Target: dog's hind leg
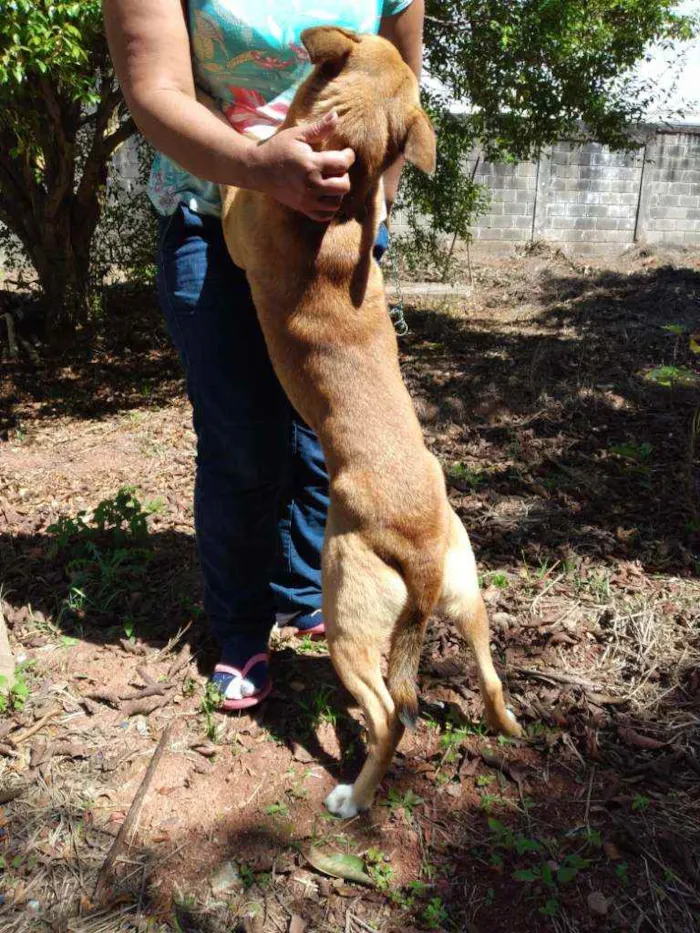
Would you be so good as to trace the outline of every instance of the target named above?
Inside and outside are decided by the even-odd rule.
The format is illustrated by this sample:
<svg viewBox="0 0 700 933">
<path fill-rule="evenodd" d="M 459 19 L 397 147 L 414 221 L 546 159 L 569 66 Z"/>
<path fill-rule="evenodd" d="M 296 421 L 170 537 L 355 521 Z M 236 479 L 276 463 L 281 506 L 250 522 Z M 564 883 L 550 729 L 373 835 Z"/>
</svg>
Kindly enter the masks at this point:
<svg viewBox="0 0 700 933">
<path fill-rule="evenodd" d="M 364 712 L 368 733 L 368 756 L 354 785 L 338 784 L 326 799 L 326 805 L 332 814 L 348 819 L 371 806 L 376 790 L 390 764 L 397 746 L 403 734 L 404 728 L 398 717 L 382 676 L 380 664 L 380 654 L 372 647 L 367 650 L 358 649 L 357 644 L 341 638 L 336 642 L 332 651 L 333 662 L 343 683 L 353 695 Z"/>
<path fill-rule="evenodd" d="M 443 589 L 439 609 L 454 622 L 474 653 L 478 671 L 480 687 L 485 707 L 485 715 L 488 726 L 492 729 L 512 736 L 520 736 L 521 729 L 511 711 L 505 707 L 501 682 L 494 668 L 490 649 L 489 626 L 486 610 L 479 588 L 476 564 L 468 535 L 457 515 L 450 509 L 449 543 L 445 561 Z"/>
<path fill-rule="evenodd" d="M 328 534 L 324 558 L 324 617 L 331 659 L 341 680 L 357 701 L 364 714 L 368 731 L 368 755 L 360 774 L 353 785 L 338 785 L 326 799 L 326 806 L 335 815 L 348 818 L 370 807 L 376 790 L 390 763 L 404 730 L 382 675 L 381 666 L 382 650 L 399 615 L 404 611 L 407 597 L 406 588 L 399 574 L 390 568 L 355 536 L 346 534 L 335 539 Z"/>
</svg>

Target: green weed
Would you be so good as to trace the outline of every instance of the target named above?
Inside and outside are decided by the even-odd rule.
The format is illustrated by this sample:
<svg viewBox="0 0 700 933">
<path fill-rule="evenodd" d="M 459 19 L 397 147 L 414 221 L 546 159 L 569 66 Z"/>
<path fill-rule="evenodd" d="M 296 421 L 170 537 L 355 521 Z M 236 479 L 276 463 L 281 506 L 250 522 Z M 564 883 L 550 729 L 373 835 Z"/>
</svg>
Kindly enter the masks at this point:
<svg viewBox="0 0 700 933">
<path fill-rule="evenodd" d="M 129 599 L 143 577 L 153 553 L 148 537 L 148 517 L 163 508 L 160 499 L 143 506 L 136 497 L 134 487 L 123 487 L 114 497 L 101 501 L 92 513 L 82 510 L 73 518 L 61 518 L 47 529 L 51 539 L 49 553 L 52 558 L 62 555 L 66 559 L 65 567 L 70 580 L 69 591 L 62 604 L 59 618 L 81 619 L 88 613 L 99 615 L 120 615 L 126 619 L 125 626 L 134 625 Z"/>
<path fill-rule="evenodd" d="M 488 479 L 487 473 L 483 470 L 478 468 L 473 468 L 461 462 L 455 462 L 447 468 L 447 477 L 456 485 L 467 488 L 471 491 L 475 491 L 485 484 Z"/>
<path fill-rule="evenodd" d="M 644 442 L 640 444 L 631 442 L 626 444 L 611 445 L 607 448 L 611 453 L 625 460 L 641 464 L 645 464 L 650 460 L 653 450 L 653 445 L 648 442 Z"/>
<path fill-rule="evenodd" d="M 651 801 L 649 797 L 640 794 L 636 794 L 632 802 L 632 811 L 644 812 L 649 808 Z"/>
<path fill-rule="evenodd" d="M 14 684 L 10 687 L 8 685 L 8 678 L 4 675 L 0 676 L 0 714 L 16 712 L 23 710 L 29 695 L 29 686 L 25 678 L 26 664 L 21 664 L 16 667 Z"/>
<path fill-rule="evenodd" d="M 323 639 L 315 639 L 308 635 L 304 635 L 296 642 L 295 649 L 298 654 L 307 655 L 323 655 L 327 654 L 327 648 Z"/>
<path fill-rule="evenodd" d="M 397 809 L 402 808 L 408 816 L 412 816 L 414 809 L 418 806 L 424 803 L 424 799 L 409 789 L 403 795 L 394 788 L 390 788 L 387 799 L 382 804 L 389 807 L 392 813 Z"/>
<path fill-rule="evenodd" d="M 576 852 L 563 852 L 564 845 L 570 845 L 570 840 L 559 845 L 556 840 L 542 840 L 516 831 L 491 816 L 487 823 L 492 834 L 491 853 L 491 865 L 503 870 L 507 856 L 524 866 L 513 869 L 511 878 L 528 885 L 532 897 L 545 899 L 537 909 L 543 916 L 555 916 L 559 910 L 560 888 L 572 882 L 591 865 L 591 858 L 584 857 L 581 853 L 590 847 L 598 851 L 601 842 L 599 833 L 587 833 L 580 850 Z"/>
<path fill-rule="evenodd" d="M 488 584 L 502 590 L 507 589 L 509 582 L 507 574 L 503 572 L 493 572 L 487 575 Z"/>
<path fill-rule="evenodd" d="M 321 722 L 326 722 L 335 726 L 338 721 L 338 714 L 329 701 L 336 691 L 331 685 L 323 684 L 314 690 L 308 699 L 303 698 L 299 699 L 298 704 L 303 714 L 303 731 L 307 734 L 313 733 Z"/>
<path fill-rule="evenodd" d="M 423 911 L 422 918 L 426 926 L 430 929 L 438 929 L 444 926 L 448 920 L 449 916 L 441 898 L 439 897 L 433 897 Z"/>
<path fill-rule="evenodd" d="M 218 742 L 218 730 L 215 715 L 216 711 L 221 707 L 224 698 L 221 692 L 217 686 L 210 682 L 206 682 L 204 693 L 200 701 L 200 707 L 205 717 L 207 738 L 213 742 Z"/>
<path fill-rule="evenodd" d="M 380 850 L 370 848 L 364 854 L 365 861 L 367 866 L 367 871 L 377 887 L 382 892 L 387 893 L 394 875 L 394 871 L 389 862 L 389 856 Z"/>
<path fill-rule="evenodd" d="M 672 365 L 665 365 L 660 367 L 649 369 L 640 374 L 644 381 L 667 388 L 694 388 L 700 385 L 700 376 L 691 369 L 684 367 L 679 367 Z"/>
<path fill-rule="evenodd" d="M 288 804 L 284 801 L 278 801 L 263 808 L 266 815 L 287 815 L 289 810 Z"/>
</svg>

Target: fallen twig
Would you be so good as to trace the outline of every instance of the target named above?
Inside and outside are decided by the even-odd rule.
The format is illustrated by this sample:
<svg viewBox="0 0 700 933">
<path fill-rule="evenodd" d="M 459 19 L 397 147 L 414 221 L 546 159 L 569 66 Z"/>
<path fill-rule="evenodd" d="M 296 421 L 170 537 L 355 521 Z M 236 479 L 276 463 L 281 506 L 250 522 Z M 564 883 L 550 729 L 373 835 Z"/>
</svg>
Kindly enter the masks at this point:
<svg viewBox="0 0 700 933">
<path fill-rule="evenodd" d="M 113 692 L 103 689 L 96 689 L 84 694 L 84 698 L 95 701 L 99 701 L 107 704 L 116 709 L 121 708 L 121 700 Z"/>
<path fill-rule="evenodd" d="M 130 701 L 142 699 L 155 696 L 165 696 L 165 689 L 163 685 L 152 683 L 133 693 L 125 694 L 119 698 L 123 701 Z"/>
<path fill-rule="evenodd" d="M 170 681 L 184 668 L 190 664 L 193 658 L 189 644 L 185 644 L 182 648 L 169 668 L 167 675 L 168 680 Z"/>
<path fill-rule="evenodd" d="M 55 708 L 47 713 L 39 720 L 23 732 L 16 736 L 11 735 L 7 737 L 7 743 L 14 747 L 16 747 L 39 731 L 53 718 L 62 712 L 62 708 Z"/>
<path fill-rule="evenodd" d="M 157 696 L 145 696 L 140 694 L 139 698 L 123 703 L 121 711 L 124 715 L 129 716 L 140 714 L 144 715 L 148 715 L 157 709 L 167 704 L 170 697 L 169 695 Z"/>
<path fill-rule="evenodd" d="M 584 678 L 573 675 L 563 674 L 555 671 L 547 670 L 541 671 L 529 668 L 515 666 L 510 669 L 527 677 L 544 680 L 549 680 L 555 683 L 560 683 L 579 687 L 584 690 L 589 691 L 600 691 L 602 688 L 600 684 L 592 682 Z"/>
<path fill-rule="evenodd" d="M 124 821 L 99 872 L 94 893 L 94 899 L 99 900 L 104 890 L 109 875 L 119 854 L 124 846 L 126 838 L 140 811 L 156 770 L 170 739 L 174 723 L 170 723 L 163 732 L 147 768 L 140 786 L 134 798 Z"/>
<path fill-rule="evenodd" d="M 145 653 L 142 647 L 132 643 L 126 638 L 120 638 L 119 643 L 125 652 L 135 655 L 141 656 Z"/>
</svg>

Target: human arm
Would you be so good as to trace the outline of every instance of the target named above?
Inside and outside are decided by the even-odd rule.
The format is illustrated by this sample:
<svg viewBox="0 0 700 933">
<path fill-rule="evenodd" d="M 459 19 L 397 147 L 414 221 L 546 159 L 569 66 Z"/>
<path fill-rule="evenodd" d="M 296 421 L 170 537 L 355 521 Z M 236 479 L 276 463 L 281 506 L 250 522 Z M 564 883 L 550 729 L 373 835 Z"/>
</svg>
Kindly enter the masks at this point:
<svg viewBox="0 0 700 933">
<path fill-rule="evenodd" d="M 381 21 L 379 34 L 394 44 L 420 82 L 423 57 L 423 29 L 425 10 L 424 0 L 413 0 L 407 7 L 396 15 L 384 17 Z M 399 179 L 404 162 L 402 156 L 388 168 L 383 177 L 387 209 L 390 213 L 397 194 Z"/>
<path fill-rule="evenodd" d="M 329 220 L 339 207 L 343 196 L 351 189 L 347 170 L 355 159 L 352 150 L 316 152 L 311 145 L 331 134 L 335 124 L 333 115 L 309 127 L 297 127 L 282 131 L 262 145 L 244 137 L 196 100 L 185 13 L 181 0 L 103 0 L 103 9 L 110 52 L 129 109 L 138 127 L 151 144 L 195 176 L 215 183 L 259 190 L 315 220 Z"/>
</svg>

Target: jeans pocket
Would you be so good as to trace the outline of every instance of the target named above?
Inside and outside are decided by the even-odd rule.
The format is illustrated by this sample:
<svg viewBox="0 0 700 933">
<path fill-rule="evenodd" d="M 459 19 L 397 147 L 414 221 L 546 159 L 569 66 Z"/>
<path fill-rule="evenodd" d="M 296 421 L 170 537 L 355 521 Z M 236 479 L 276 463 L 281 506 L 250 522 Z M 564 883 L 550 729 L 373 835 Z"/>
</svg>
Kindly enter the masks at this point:
<svg viewBox="0 0 700 933">
<path fill-rule="evenodd" d="M 187 216 L 184 205 L 179 205 L 171 215 L 160 219 L 159 239 L 157 259 L 157 287 L 162 310 L 169 323 L 172 316 L 190 316 L 194 314 L 206 269 L 205 244 L 188 229 Z"/>
<path fill-rule="evenodd" d="M 169 234 L 171 230 L 175 225 L 178 218 L 178 214 L 181 214 L 181 207 L 179 204 L 172 213 L 165 215 L 161 214 L 157 214 L 158 231 L 157 242 L 157 256 L 159 260 L 164 248 Z"/>
</svg>

